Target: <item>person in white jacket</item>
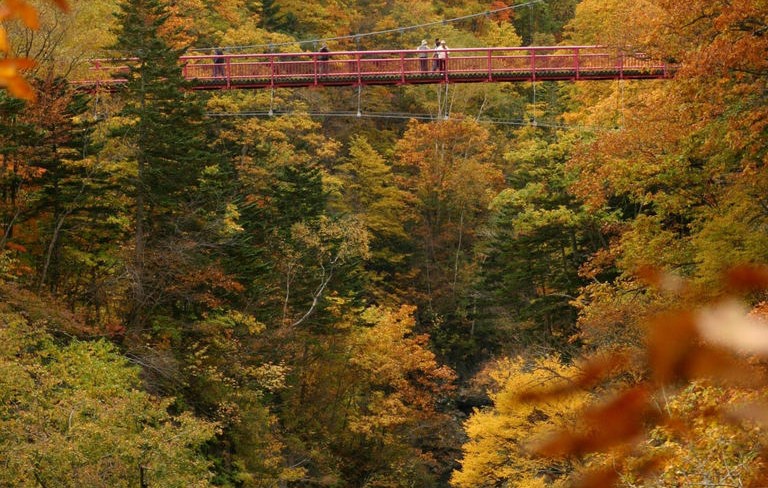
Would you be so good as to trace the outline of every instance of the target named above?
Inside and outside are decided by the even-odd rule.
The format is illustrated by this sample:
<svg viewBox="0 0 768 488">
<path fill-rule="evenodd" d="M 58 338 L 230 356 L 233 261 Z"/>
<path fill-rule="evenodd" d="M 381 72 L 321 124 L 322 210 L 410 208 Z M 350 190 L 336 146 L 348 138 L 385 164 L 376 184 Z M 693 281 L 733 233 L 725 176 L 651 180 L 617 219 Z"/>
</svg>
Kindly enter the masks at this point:
<svg viewBox="0 0 768 488">
<path fill-rule="evenodd" d="M 438 64 L 438 68 L 441 72 L 446 70 L 447 48 L 445 40 L 440 41 L 440 45 L 435 48 Z"/>
</svg>

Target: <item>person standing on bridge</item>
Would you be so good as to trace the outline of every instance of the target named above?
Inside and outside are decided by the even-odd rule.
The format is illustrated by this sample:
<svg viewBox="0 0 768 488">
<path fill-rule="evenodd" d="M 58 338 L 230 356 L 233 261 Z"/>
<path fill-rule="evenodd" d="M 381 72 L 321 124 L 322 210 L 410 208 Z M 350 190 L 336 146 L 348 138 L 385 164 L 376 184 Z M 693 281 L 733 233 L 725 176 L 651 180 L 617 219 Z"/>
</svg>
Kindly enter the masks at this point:
<svg viewBox="0 0 768 488">
<path fill-rule="evenodd" d="M 428 45 L 426 40 L 422 40 L 420 46 L 416 49 L 421 52 L 419 52 L 418 57 L 420 61 L 420 70 L 423 72 L 427 72 L 429 68 L 428 53 L 430 49 Z"/>
<path fill-rule="evenodd" d="M 217 78 L 225 76 L 225 67 L 224 65 L 226 61 L 224 57 L 224 54 L 221 48 L 216 48 L 213 52 L 214 58 L 213 62 L 214 64 L 213 75 Z"/>
<path fill-rule="evenodd" d="M 446 70 L 446 66 L 447 52 L 446 41 L 441 41 L 439 46 L 435 48 L 438 65 L 439 70 L 443 72 Z"/>
<path fill-rule="evenodd" d="M 328 72 L 328 62 L 330 57 L 327 53 L 329 52 L 329 48 L 325 42 L 323 42 L 318 52 L 322 54 L 317 56 L 318 64 L 319 64 L 318 69 L 318 73 L 324 74 Z"/>
<path fill-rule="evenodd" d="M 435 41 L 435 45 L 433 49 L 434 50 L 432 67 L 432 71 L 436 71 L 439 68 L 438 50 L 440 47 L 440 39 L 436 37 Z"/>
</svg>

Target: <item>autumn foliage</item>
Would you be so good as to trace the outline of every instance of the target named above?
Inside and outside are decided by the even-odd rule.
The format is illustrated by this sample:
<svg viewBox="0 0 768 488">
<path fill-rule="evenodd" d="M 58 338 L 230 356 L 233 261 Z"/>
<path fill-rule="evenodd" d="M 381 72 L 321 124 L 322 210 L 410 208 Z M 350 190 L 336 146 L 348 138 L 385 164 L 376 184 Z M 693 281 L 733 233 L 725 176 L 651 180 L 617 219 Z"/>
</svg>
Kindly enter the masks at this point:
<svg viewBox="0 0 768 488">
<path fill-rule="evenodd" d="M 745 440 L 764 425 L 765 402 L 763 392 L 768 382 L 761 360 L 764 356 L 768 326 L 762 313 L 750 316 L 733 301 L 735 297 L 725 296 L 718 304 L 689 309 L 671 310 L 650 320 L 647 325 L 647 343 L 645 353 L 638 357 L 628 358 L 615 355 L 591 360 L 583 364 L 584 371 L 564 387 L 519 392 L 518 401 L 537 404 L 575 395 L 584 395 L 584 388 L 599 378 L 603 384 L 622 384 L 619 375 L 634 372 L 647 378 L 609 395 L 609 399 L 591 406 L 574 416 L 574 428 L 551 433 L 527 446 L 533 455 L 551 459 L 577 459 L 573 486 L 610 486 L 629 479 L 639 482 L 670 481 L 679 463 L 687 463 L 688 452 L 675 449 L 676 445 L 690 444 L 697 449 L 706 449 L 703 444 L 718 440 L 707 436 L 730 432 L 731 440 Z M 765 268 L 740 268 L 729 273 L 726 290 L 766 288 Z M 739 477 L 752 479 L 750 486 L 757 486 L 766 476 L 759 458 L 748 466 L 739 466 Z M 760 434 L 749 441 L 752 454 L 757 456 L 765 439 Z M 735 460 L 723 459 L 713 474 L 726 468 Z M 694 306 L 690 296 L 680 298 L 689 306 Z M 707 476 L 703 473 L 690 473 L 686 476 Z M 715 428 L 724 432 L 715 434 Z"/>
<path fill-rule="evenodd" d="M 768 105 L 766 101 L 768 8 L 765 1 L 575 0 L 516 2 L 461 0 L 178 0 L 0 1 L 0 253 L 0 467 L 2 486 L 219 486 L 231 488 L 584 487 L 767 486 L 768 336 L 768 260 Z M 193 91 L 184 80 L 179 55 L 208 55 L 218 45 L 228 53 L 313 51 L 327 37 L 332 49 L 399 49 L 439 37 L 452 47 L 598 44 L 620 49 L 625 56 L 661 59 L 677 66 L 673 79 L 415 85 Z M 100 91 L 74 86 L 94 58 L 127 58 L 119 84 Z"/>
<path fill-rule="evenodd" d="M 478 412 L 465 424 L 471 441 L 464 446 L 465 458 L 453 478 L 455 486 L 493 486 L 496 481 L 511 481 L 522 487 L 566 484 L 573 487 L 620 486 L 627 482 L 649 487 L 715 479 L 725 484 L 739 480 L 746 486 L 762 486 L 766 478 L 764 455 L 766 444 L 765 389 L 768 384 L 764 361 L 768 323 L 761 307 L 749 313 L 737 303 L 738 290 L 762 291 L 767 285 L 764 266 L 733 269 L 724 280 L 724 294 L 715 304 L 697 305 L 701 299 L 694 287 L 686 287 L 685 292 L 666 290 L 679 298 L 680 304 L 645 321 L 646 345 L 635 350 L 593 355 L 566 368 L 559 360 L 498 364 L 492 374 L 500 390 L 493 395 L 494 411 Z"/>
</svg>

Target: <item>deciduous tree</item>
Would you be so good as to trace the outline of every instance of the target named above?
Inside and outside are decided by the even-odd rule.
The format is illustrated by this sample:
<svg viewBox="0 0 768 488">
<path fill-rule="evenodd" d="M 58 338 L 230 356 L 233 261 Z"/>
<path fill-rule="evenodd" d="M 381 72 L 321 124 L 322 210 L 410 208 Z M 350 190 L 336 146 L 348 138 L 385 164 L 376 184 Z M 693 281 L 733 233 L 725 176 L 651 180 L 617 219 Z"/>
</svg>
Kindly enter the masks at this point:
<svg viewBox="0 0 768 488">
<path fill-rule="evenodd" d="M 0 391 L 0 424 L 4 433 L 0 441 L 0 461 L 4 467 L 0 472 L 0 483 L 16 486 L 91 486 L 164 485 L 207 486 L 211 478 L 210 463 L 199 454 L 199 447 L 215 435 L 217 425 L 197 419 L 188 413 L 173 415 L 168 413 L 173 399 L 158 399 L 140 390 L 139 369 L 129 364 L 109 343 L 74 341 L 67 345 L 59 345 L 37 324 L 31 324 L 20 314 L 3 311 L 0 329 Z"/>
</svg>

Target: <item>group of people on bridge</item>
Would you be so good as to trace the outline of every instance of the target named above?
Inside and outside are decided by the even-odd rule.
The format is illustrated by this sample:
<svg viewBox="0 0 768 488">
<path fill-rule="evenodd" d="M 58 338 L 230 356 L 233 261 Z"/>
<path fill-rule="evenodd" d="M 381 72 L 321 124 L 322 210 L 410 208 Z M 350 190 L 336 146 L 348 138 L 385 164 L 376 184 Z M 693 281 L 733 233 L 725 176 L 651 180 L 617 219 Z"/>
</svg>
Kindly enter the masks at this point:
<svg viewBox="0 0 768 488">
<path fill-rule="evenodd" d="M 431 50 L 433 59 L 431 71 L 445 71 L 446 67 L 447 51 L 446 41 L 436 38 L 434 47 L 430 48 L 426 40 L 422 40 L 420 45 L 416 48 L 420 62 L 420 68 L 422 72 L 429 72 L 429 53 Z M 318 51 L 320 54 L 317 58 L 319 65 L 318 73 L 328 73 L 327 63 L 330 59 L 329 50 L 327 45 L 324 41 Z"/>
<path fill-rule="evenodd" d="M 420 46 L 416 48 L 419 52 L 418 56 L 420 60 L 420 67 L 422 72 L 426 72 L 429 71 L 429 51 L 433 51 L 432 58 L 433 58 L 432 67 L 432 71 L 445 71 L 446 67 L 447 51 L 446 41 L 436 38 L 434 48 L 429 47 L 426 40 L 422 40 Z"/>
<path fill-rule="evenodd" d="M 420 68 L 421 72 L 430 72 L 430 67 L 429 58 L 432 57 L 431 71 L 439 71 L 444 72 L 446 68 L 447 50 L 446 41 L 436 38 L 434 46 L 430 48 L 426 40 L 422 40 L 420 45 L 416 49 L 420 63 Z M 226 76 L 226 61 L 224 53 L 221 48 L 216 48 L 211 50 L 211 55 L 213 55 L 213 77 L 220 78 Z M 328 63 L 331 58 L 329 49 L 327 43 L 323 42 L 318 52 L 317 58 L 318 64 L 318 74 L 324 74 L 328 73 Z"/>
</svg>

